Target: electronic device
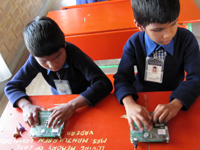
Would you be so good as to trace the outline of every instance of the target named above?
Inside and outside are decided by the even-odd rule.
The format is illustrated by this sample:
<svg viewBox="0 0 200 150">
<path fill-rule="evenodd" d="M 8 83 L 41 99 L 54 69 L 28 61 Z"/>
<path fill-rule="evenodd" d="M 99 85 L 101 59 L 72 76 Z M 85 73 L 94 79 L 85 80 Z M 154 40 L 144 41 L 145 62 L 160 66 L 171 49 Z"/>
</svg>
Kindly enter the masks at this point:
<svg viewBox="0 0 200 150">
<path fill-rule="evenodd" d="M 52 112 L 48 111 L 41 111 L 39 112 L 38 113 L 38 117 L 39 125 L 35 125 L 35 127 L 32 127 L 29 132 L 29 136 L 33 138 L 36 137 L 57 137 L 61 138 L 62 131 L 64 126 L 64 122 L 60 127 L 53 129 L 52 127 L 48 128 L 47 129 L 48 119 L 49 117 Z"/>
<path fill-rule="evenodd" d="M 164 142 L 168 143 L 169 141 L 169 135 L 168 128 L 166 123 L 161 123 L 153 124 L 153 128 L 149 132 L 144 126 L 144 130 L 142 132 L 135 124 L 134 122 L 134 125 L 136 129 L 136 132 L 135 130 L 131 130 L 130 133 L 131 143 L 134 143 L 134 141 L 145 142 Z"/>
</svg>

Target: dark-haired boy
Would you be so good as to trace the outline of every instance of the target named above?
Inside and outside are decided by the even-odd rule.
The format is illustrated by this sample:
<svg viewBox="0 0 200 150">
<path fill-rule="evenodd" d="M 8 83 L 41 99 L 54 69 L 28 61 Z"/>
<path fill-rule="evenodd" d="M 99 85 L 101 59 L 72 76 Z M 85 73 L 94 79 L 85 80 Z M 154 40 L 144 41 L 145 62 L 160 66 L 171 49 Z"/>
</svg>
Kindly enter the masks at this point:
<svg viewBox="0 0 200 150">
<path fill-rule="evenodd" d="M 124 46 L 123 55 L 117 72 L 114 76 L 115 80 L 114 82 L 115 86 L 115 94 L 121 104 L 124 104 L 126 111 L 130 127 L 134 130 L 133 120 L 139 128 L 143 131 L 143 125 L 150 131 L 152 127 L 152 119 L 154 123 L 158 122 L 167 122 L 172 118 L 177 115 L 180 109 L 184 110 L 188 110 L 200 94 L 200 57 L 199 46 L 197 41 L 192 33 L 186 29 L 180 28 L 178 26 L 178 18 L 180 10 L 180 5 L 179 0 L 131 0 L 133 10 L 135 19 L 135 23 L 140 32 L 133 34 Z M 135 102 L 138 98 L 137 92 L 147 92 L 149 91 L 173 91 L 170 97 L 170 103 L 166 104 L 160 104 L 155 108 L 152 117 L 146 109 Z M 137 65 L 137 73 L 134 77 L 134 66 Z M 186 81 L 183 82 L 185 70 L 187 72 Z M 153 66 L 157 68 L 156 74 L 152 72 Z"/>
<path fill-rule="evenodd" d="M 110 93 L 112 89 L 112 85 L 110 81 L 106 76 L 92 60 L 76 46 L 68 42 L 65 42 L 64 34 L 55 22 L 51 19 L 47 17 L 38 17 L 29 23 L 26 27 L 24 31 L 24 38 L 26 46 L 30 53 L 31 53 L 27 61 L 12 79 L 12 80 L 7 83 L 5 88 L 5 92 L 9 100 L 10 100 L 14 107 L 18 107 L 22 109 L 25 122 L 29 124 L 30 126 L 34 126 L 34 123 L 38 124 L 38 120 L 37 117 L 38 111 L 45 110 L 45 108 L 31 104 L 28 100 L 28 96 L 25 91 L 25 88 L 28 86 L 38 73 L 41 73 L 46 81 L 51 86 L 51 90 L 54 95 L 65 94 L 79 94 L 81 95 L 65 104 L 49 109 L 49 111 L 53 111 L 48 120 L 48 127 L 50 127 L 54 119 L 53 128 L 59 120 L 61 120 L 58 125 L 59 126 L 73 115 L 78 108 L 88 105 L 93 106 L 102 99 Z"/>
</svg>

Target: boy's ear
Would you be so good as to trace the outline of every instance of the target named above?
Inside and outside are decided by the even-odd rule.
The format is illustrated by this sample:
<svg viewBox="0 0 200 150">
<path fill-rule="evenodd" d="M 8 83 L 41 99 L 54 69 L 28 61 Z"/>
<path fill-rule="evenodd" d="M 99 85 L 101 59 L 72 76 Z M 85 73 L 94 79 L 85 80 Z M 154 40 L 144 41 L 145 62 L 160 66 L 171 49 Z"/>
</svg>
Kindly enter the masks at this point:
<svg viewBox="0 0 200 150">
<path fill-rule="evenodd" d="M 134 22 L 137 28 L 141 31 L 145 31 L 144 27 L 135 20 L 134 21 Z"/>
</svg>

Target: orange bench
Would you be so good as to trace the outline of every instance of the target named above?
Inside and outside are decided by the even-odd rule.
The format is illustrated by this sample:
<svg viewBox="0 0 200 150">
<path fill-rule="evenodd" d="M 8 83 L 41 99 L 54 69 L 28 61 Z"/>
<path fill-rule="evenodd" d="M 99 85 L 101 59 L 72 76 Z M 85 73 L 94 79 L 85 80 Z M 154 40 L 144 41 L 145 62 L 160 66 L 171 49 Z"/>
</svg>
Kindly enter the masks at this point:
<svg viewBox="0 0 200 150">
<path fill-rule="evenodd" d="M 121 58 L 123 51 L 123 47 L 126 42 L 131 35 L 139 31 L 133 22 L 134 18 L 131 6 L 130 1 L 118 0 L 120 1 L 108 1 L 92 3 L 80 5 L 65 7 L 61 8 L 64 10 L 50 12 L 46 15 L 56 21 L 65 35 L 65 40 L 74 44 L 77 46 L 92 58 L 94 61 L 99 60 L 103 60 Z M 178 23 L 183 27 L 188 28 L 186 23 L 191 23 L 200 21 L 200 13 L 194 1 L 180 0 L 181 6 L 181 10 L 179 19 Z M 113 75 L 108 75 L 109 79 L 113 82 Z"/>
<path fill-rule="evenodd" d="M 64 32 L 66 41 L 68 41 L 76 45 L 92 58 L 94 60 L 103 60 L 108 59 L 121 58 L 122 54 L 122 49 L 124 45 L 127 40 L 133 33 L 138 32 L 138 30 L 133 22 L 134 18 L 131 6 L 130 1 L 122 1 L 108 1 L 92 3 L 80 5 L 65 7 L 65 10 L 53 11 L 48 13 L 47 16 L 55 20 L 60 27 L 63 32 Z M 186 0 L 180 0 L 181 6 L 181 10 L 179 19 L 178 23 L 181 24 L 191 23 L 200 21 L 200 13 L 193 0 L 190 1 Z"/>
</svg>

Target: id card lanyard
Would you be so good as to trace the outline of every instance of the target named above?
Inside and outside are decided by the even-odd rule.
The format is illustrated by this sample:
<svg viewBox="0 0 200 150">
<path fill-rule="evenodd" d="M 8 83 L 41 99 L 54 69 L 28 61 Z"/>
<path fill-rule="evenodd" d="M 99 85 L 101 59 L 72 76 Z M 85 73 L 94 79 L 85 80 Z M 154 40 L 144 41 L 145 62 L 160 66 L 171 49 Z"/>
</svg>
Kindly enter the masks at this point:
<svg viewBox="0 0 200 150">
<path fill-rule="evenodd" d="M 156 58 L 158 57 L 154 55 L 154 57 L 146 57 L 145 69 L 145 73 L 144 80 L 147 81 L 159 83 L 162 83 L 163 79 L 164 64 L 164 60 L 166 59 L 162 59 Z"/>
<path fill-rule="evenodd" d="M 72 94 L 71 88 L 69 83 L 68 80 L 61 80 L 60 75 L 57 71 L 56 74 L 57 75 L 59 80 L 56 80 L 55 78 L 54 82 L 58 91 L 60 95 Z"/>
</svg>

